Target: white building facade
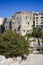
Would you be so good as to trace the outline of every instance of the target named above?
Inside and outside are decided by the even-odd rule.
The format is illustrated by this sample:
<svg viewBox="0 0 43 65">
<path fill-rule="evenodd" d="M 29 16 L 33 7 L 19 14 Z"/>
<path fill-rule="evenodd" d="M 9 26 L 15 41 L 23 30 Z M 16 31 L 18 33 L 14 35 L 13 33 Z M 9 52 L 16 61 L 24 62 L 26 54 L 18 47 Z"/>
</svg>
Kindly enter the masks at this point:
<svg viewBox="0 0 43 65">
<path fill-rule="evenodd" d="M 43 12 L 36 12 L 35 15 L 35 28 L 43 28 Z"/>
<path fill-rule="evenodd" d="M 13 30 L 11 31 L 16 32 L 22 35 L 25 35 L 31 33 L 33 31 L 33 27 L 36 28 L 42 28 L 43 30 L 43 12 L 18 12 L 11 17 L 13 18 L 7 18 L 5 24 L 4 23 L 5 30 Z"/>
<path fill-rule="evenodd" d="M 13 27 L 14 29 L 13 30 L 16 30 L 16 32 L 26 36 L 25 35 L 28 34 L 32 32 L 32 29 L 33 29 L 33 13 L 32 12 L 18 12 L 12 17 L 14 19 L 11 21 L 14 22 L 14 27 Z M 15 22 L 14 21 L 15 21 Z"/>
</svg>

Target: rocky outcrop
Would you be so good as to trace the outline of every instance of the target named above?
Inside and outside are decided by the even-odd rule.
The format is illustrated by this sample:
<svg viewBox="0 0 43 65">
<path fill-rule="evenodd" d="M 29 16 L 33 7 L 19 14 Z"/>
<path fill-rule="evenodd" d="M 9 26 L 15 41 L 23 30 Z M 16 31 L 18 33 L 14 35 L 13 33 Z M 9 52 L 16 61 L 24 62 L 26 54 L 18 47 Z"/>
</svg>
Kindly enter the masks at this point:
<svg viewBox="0 0 43 65">
<path fill-rule="evenodd" d="M 21 57 L 20 57 L 14 58 L 16 57 L 12 58 L 7 58 L 7 60 L 4 56 L 0 56 L 0 65 L 43 65 L 43 55 L 41 54 L 30 54 L 29 57 L 28 55 L 26 60 L 22 60 Z"/>
</svg>

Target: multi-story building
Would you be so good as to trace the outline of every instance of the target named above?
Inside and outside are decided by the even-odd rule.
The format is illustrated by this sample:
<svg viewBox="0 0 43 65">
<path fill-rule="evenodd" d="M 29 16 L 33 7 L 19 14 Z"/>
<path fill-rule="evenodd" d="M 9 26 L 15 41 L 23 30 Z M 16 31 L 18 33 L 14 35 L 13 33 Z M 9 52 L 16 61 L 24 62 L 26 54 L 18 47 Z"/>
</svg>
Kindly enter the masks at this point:
<svg viewBox="0 0 43 65">
<path fill-rule="evenodd" d="M 35 21 L 35 28 L 41 29 L 40 28 L 42 29 L 43 27 L 43 12 L 35 12 L 35 18 L 34 16 L 35 20 L 34 23 Z"/>
<path fill-rule="evenodd" d="M 17 31 L 16 32 L 21 34 L 24 35 L 25 35 L 32 32 L 33 26 L 33 13 L 31 12 L 17 12 L 16 14 L 12 16 L 13 20 L 12 20 L 14 27 L 13 26 L 13 31 Z"/>
<path fill-rule="evenodd" d="M 33 30 L 33 28 L 39 29 L 43 29 L 43 12 L 15 12 L 17 13 L 13 15 L 12 18 L 5 18 L 4 21 L 5 30 L 11 30 L 18 33 L 22 35 L 25 35 L 31 33 Z"/>
</svg>

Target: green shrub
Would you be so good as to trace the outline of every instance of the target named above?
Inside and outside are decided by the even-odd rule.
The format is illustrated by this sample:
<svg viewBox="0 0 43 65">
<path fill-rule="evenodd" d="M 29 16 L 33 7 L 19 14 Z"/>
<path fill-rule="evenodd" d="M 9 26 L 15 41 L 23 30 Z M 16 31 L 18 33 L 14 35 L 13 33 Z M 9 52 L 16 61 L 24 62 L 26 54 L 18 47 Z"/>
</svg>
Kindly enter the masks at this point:
<svg viewBox="0 0 43 65">
<path fill-rule="evenodd" d="M 29 44 L 25 39 L 24 37 L 18 34 L 11 31 L 7 31 L 6 33 L 2 34 L 0 34 L 0 55 L 5 55 L 7 57 L 11 57 L 21 55 L 25 54 L 29 54 Z"/>
</svg>

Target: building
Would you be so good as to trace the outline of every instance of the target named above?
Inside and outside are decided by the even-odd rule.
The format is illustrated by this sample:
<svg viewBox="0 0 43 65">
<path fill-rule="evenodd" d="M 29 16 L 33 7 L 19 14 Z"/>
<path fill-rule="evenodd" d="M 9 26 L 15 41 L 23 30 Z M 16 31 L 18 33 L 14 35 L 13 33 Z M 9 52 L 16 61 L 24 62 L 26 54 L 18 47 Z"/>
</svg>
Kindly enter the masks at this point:
<svg viewBox="0 0 43 65">
<path fill-rule="evenodd" d="M 11 18 L 4 18 L 4 23 L 3 23 L 5 28 L 5 32 L 7 30 L 12 30 L 12 22 Z"/>
<path fill-rule="evenodd" d="M 0 18 L 0 33 L 2 33 L 2 30 L 3 18 Z"/>
<path fill-rule="evenodd" d="M 13 31 L 15 31 L 20 34 L 25 35 L 31 33 L 33 28 L 33 13 L 31 12 L 17 12 L 16 14 L 12 16 L 13 20 L 12 19 L 13 25 Z"/>
<path fill-rule="evenodd" d="M 22 35 L 25 35 L 31 33 L 33 30 L 33 28 L 37 29 L 41 29 L 43 32 L 43 12 L 17 12 L 10 18 L 4 18 L 4 24 L 5 30 L 13 30 L 11 31 L 16 32 Z"/>
<path fill-rule="evenodd" d="M 43 29 L 43 12 L 35 12 L 34 15 L 35 13 L 34 20 L 35 28 L 40 29 L 40 28 Z"/>
</svg>

